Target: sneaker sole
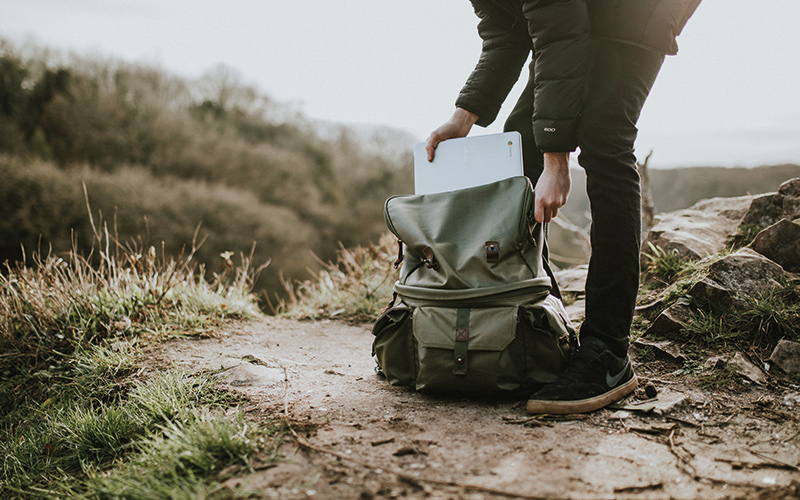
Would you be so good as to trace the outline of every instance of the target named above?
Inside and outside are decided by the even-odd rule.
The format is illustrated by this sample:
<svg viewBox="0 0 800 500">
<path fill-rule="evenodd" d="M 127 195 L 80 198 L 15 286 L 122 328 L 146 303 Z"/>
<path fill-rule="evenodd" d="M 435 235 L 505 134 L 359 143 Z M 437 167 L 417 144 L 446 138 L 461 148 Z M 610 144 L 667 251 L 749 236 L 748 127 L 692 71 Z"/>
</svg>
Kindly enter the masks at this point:
<svg viewBox="0 0 800 500">
<path fill-rule="evenodd" d="M 621 385 L 605 393 L 594 397 L 581 400 L 563 401 L 529 400 L 527 403 L 527 411 L 531 414 L 567 414 L 586 413 L 600 409 L 629 394 L 635 390 L 638 385 L 638 380 L 635 374 L 632 379 Z"/>
</svg>

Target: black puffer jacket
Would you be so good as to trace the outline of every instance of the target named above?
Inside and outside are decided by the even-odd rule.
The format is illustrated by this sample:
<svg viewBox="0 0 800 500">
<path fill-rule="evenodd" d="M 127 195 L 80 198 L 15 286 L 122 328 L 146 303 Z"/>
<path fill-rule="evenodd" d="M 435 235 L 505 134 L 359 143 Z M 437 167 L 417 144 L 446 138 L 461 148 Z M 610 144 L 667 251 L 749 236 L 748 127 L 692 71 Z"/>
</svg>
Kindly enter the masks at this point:
<svg viewBox="0 0 800 500">
<path fill-rule="evenodd" d="M 483 42 L 480 59 L 459 95 L 455 105 L 473 112 L 479 116 L 478 125 L 487 126 L 495 119 L 503 102 L 515 83 L 530 52 L 534 53 L 534 76 L 536 84 L 533 123 L 537 146 L 544 152 L 560 152 L 573 151 L 577 148 L 576 133 L 585 91 L 585 78 L 588 68 L 588 50 L 590 37 L 610 39 L 632 44 L 664 54 L 674 54 L 678 51 L 675 39 L 701 0 L 471 0 L 479 19 L 478 30 Z"/>
</svg>

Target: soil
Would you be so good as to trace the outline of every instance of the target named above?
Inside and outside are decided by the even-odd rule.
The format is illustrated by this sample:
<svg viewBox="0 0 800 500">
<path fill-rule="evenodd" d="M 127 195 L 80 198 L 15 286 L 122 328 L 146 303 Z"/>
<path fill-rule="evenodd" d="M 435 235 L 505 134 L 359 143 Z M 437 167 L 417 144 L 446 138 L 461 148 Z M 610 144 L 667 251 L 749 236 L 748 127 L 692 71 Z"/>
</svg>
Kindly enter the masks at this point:
<svg viewBox="0 0 800 500">
<path fill-rule="evenodd" d="M 335 321 L 297 321 L 273 317 L 236 324 L 211 338 L 173 340 L 148 353 L 155 366 L 172 366 L 192 371 L 218 369 L 228 385 L 245 393 L 250 403 L 246 410 L 250 418 L 287 421 L 293 434 L 285 433 L 261 457 L 266 466 L 236 473 L 225 483 L 264 498 L 367 499 L 375 498 L 468 499 L 530 498 L 541 499 L 800 499 L 800 397 L 797 386 L 770 382 L 765 385 L 737 381 L 732 390 L 703 391 L 692 377 L 673 362 L 634 360 L 641 387 L 619 405 L 584 415 L 530 418 L 522 400 L 483 401 L 431 397 L 391 385 L 375 374 L 372 356 L 370 325 L 355 326 Z"/>
</svg>

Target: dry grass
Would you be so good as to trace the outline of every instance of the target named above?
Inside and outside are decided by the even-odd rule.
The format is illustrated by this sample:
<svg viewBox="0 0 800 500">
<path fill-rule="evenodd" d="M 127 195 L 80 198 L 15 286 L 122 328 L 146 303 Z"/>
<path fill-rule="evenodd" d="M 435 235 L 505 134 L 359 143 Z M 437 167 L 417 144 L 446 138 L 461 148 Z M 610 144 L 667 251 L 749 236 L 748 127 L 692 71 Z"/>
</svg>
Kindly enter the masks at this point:
<svg viewBox="0 0 800 500">
<path fill-rule="evenodd" d="M 93 224 L 96 247 L 85 256 L 74 250 L 64 255 L 34 253 L 31 263 L 6 264 L 0 275 L 0 457 L 0 498 L 77 497 L 158 498 L 185 487 L 193 492 L 221 488 L 215 476 L 227 466 L 248 467 L 250 457 L 260 447 L 255 438 L 269 430 L 269 424 L 249 424 L 240 412 L 223 412 L 240 401 L 218 387 L 210 374 L 191 375 L 167 371 L 143 378 L 139 366 L 140 346 L 173 335 L 209 333 L 226 319 L 260 316 L 260 312 L 251 293 L 253 280 L 258 271 L 251 266 L 252 256 L 240 255 L 241 263 L 234 265 L 232 252 L 222 253 L 223 271 L 207 278 L 194 258 L 194 250 L 174 258 L 151 246 L 144 250 L 134 243 L 124 245 L 111 235 L 103 223 Z M 160 439 L 167 429 L 171 440 Z"/>
<path fill-rule="evenodd" d="M 105 230 L 95 230 L 96 248 L 85 257 L 76 249 L 62 255 L 34 253 L 33 262 L 7 263 L 0 277 L 0 346 L 3 352 L 2 365 L 8 366 L 14 358 L 24 357 L 45 360 L 56 352 L 62 354 L 71 352 L 77 347 L 115 336 L 147 339 L 172 334 L 201 332 L 214 325 L 216 321 L 230 317 L 252 317 L 260 314 L 250 290 L 257 269 L 253 269 L 250 257 L 241 254 L 241 265 L 233 265 L 230 252 L 220 256 L 225 262 L 224 271 L 207 280 L 203 268 L 193 261 L 194 250 L 176 258 L 169 257 L 152 246 L 143 251 L 134 244 L 123 245 Z"/>
<path fill-rule="evenodd" d="M 387 232 L 380 239 L 377 245 L 348 249 L 341 246 L 335 262 L 323 263 L 323 269 L 311 280 L 295 284 L 285 283 L 289 300 L 280 307 L 288 316 L 303 319 L 313 319 L 336 318 L 352 322 L 374 321 L 392 297 L 392 287 L 398 275 L 392 264 L 397 257 L 398 245 L 396 238 Z"/>
</svg>

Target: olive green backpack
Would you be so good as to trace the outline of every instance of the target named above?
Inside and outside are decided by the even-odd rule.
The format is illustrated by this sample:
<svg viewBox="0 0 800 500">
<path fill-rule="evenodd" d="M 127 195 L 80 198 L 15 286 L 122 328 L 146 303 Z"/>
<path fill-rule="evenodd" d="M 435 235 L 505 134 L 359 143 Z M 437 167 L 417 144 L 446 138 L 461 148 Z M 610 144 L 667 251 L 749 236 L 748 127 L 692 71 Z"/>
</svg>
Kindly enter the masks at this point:
<svg viewBox="0 0 800 500">
<path fill-rule="evenodd" d="M 576 337 L 547 266 L 543 226 L 533 221 L 533 189 L 527 177 L 515 177 L 486 185 L 444 193 L 397 196 L 387 199 L 384 212 L 387 226 L 400 242 L 400 252 L 395 266 L 402 265 L 392 302 L 373 326 L 373 352 L 380 372 L 392 385 L 409 386 L 427 392 L 485 395 L 514 394 L 531 390 L 556 378 L 569 360 Z"/>
</svg>

